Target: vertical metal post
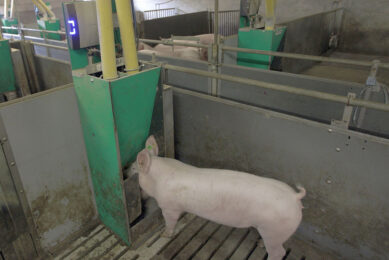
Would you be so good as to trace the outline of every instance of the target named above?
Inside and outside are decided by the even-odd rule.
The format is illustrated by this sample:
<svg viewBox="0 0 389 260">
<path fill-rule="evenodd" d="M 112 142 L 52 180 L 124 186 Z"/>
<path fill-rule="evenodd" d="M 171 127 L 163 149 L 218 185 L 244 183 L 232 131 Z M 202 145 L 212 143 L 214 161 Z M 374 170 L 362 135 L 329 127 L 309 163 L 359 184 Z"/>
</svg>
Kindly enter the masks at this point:
<svg viewBox="0 0 389 260">
<path fill-rule="evenodd" d="M 48 38 L 48 36 L 47 32 L 42 32 L 42 33 L 44 40 L 45 44 L 49 44 L 48 41 L 47 36 Z M 46 51 L 47 57 L 51 57 L 51 51 L 49 47 L 46 47 Z"/>
<path fill-rule="evenodd" d="M 219 46 L 220 42 L 219 31 L 219 0 L 215 0 L 214 13 L 214 40 L 212 52 L 212 58 L 213 56 L 212 62 L 212 66 L 211 71 L 214 72 L 218 73 L 219 59 Z M 218 79 L 213 78 L 212 81 L 211 93 L 213 96 L 217 96 L 218 92 Z"/>
<path fill-rule="evenodd" d="M 165 152 L 165 157 L 171 158 L 175 158 L 174 135 L 174 130 L 173 97 L 173 91 L 171 87 L 167 85 L 163 85 L 163 122 L 164 126 Z"/>
<path fill-rule="evenodd" d="M 378 92 L 379 90 L 373 88 L 377 87 L 376 74 L 377 76 L 378 68 L 380 61 L 376 60 L 375 60 L 373 65 L 371 68 L 370 74 L 367 80 L 366 85 L 366 90 L 363 96 L 363 100 L 370 100 L 373 91 L 374 92 Z M 362 107 L 358 116 L 357 125 L 358 128 L 361 128 L 366 114 L 366 107 Z"/>
</svg>

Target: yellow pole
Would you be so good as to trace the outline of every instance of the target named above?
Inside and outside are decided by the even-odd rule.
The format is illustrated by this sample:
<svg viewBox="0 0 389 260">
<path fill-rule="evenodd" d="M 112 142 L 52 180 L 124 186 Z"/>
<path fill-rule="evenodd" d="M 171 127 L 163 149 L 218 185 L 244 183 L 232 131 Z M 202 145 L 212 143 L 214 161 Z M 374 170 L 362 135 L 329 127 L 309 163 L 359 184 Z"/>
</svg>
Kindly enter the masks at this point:
<svg viewBox="0 0 389 260">
<path fill-rule="evenodd" d="M 8 17 L 8 1 L 6 0 L 4 0 L 4 12 L 3 16 L 6 20 Z"/>
<path fill-rule="evenodd" d="M 10 7 L 10 18 L 14 18 L 14 10 L 15 12 L 14 5 L 14 0 L 11 0 Z"/>
<path fill-rule="evenodd" d="M 42 0 L 36 0 L 44 9 L 50 18 L 55 19 L 56 19 L 56 17 L 54 13 L 50 9 Z"/>
<path fill-rule="evenodd" d="M 116 58 L 115 49 L 113 26 L 112 11 L 112 4 L 110 0 L 96 0 L 96 5 L 98 21 L 99 35 L 100 47 L 103 76 L 106 80 L 117 78 Z"/>
<path fill-rule="evenodd" d="M 277 0 L 266 0 L 266 5 L 265 24 L 265 30 L 274 30 L 275 22 L 275 12 Z"/>
<path fill-rule="evenodd" d="M 133 22 L 133 17 L 131 5 L 129 0 L 115 0 L 118 19 L 122 44 L 125 63 L 125 70 L 129 75 L 137 73 L 139 71 L 139 67 L 136 46 L 135 36 Z"/>
<path fill-rule="evenodd" d="M 43 13 L 47 16 L 48 16 L 48 15 L 46 11 L 41 5 L 41 3 L 40 3 L 36 0 L 32 0 L 33 4 L 39 9 L 39 11 Z"/>
</svg>

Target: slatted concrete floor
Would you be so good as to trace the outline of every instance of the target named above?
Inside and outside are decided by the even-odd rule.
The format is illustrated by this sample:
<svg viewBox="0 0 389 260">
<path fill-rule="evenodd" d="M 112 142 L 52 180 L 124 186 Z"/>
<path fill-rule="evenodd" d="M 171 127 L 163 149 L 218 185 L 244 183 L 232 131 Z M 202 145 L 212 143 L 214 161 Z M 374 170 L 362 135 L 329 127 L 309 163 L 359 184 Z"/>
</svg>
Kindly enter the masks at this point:
<svg viewBox="0 0 389 260">
<path fill-rule="evenodd" d="M 266 250 L 261 245 L 262 243 L 257 232 L 253 229 L 236 229 L 219 225 L 191 215 L 185 215 L 178 224 L 176 230 L 176 235 L 171 239 L 165 238 L 160 236 L 162 231 L 158 232 L 141 246 L 136 250 L 131 250 L 123 244 L 107 229 L 101 224 L 88 234 L 79 238 L 72 243 L 63 251 L 53 259 L 59 260 L 102 259 L 115 259 L 144 260 L 148 259 L 159 260 L 171 259 L 182 260 L 186 259 L 201 260 L 209 259 L 216 260 L 226 259 L 237 260 L 252 260 L 267 259 Z M 332 260 L 337 258 L 319 251 L 301 241 L 292 239 L 284 245 L 288 249 L 286 260 L 322 260 Z"/>
</svg>

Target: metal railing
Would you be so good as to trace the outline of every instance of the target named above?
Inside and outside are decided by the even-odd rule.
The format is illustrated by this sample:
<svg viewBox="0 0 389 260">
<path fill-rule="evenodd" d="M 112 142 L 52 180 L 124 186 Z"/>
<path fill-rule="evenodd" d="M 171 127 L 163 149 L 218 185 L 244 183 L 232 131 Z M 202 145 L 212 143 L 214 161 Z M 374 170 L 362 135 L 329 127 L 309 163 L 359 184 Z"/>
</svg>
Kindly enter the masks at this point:
<svg viewBox="0 0 389 260">
<path fill-rule="evenodd" d="M 149 20 L 161 18 L 167 17 L 174 16 L 178 14 L 178 12 L 177 8 L 168 8 L 164 9 L 152 10 L 144 11 L 144 20 Z"/>
<path fill-rule="evenodd" d="M 359 106 L 382 111 L 389 112 L 389 105 L 387 104 L 381 103 L 358 99 L 350 96 L 343 96 L 339 95 L 331 94 L 324 92 L 309 90 L 278 84 L 238 77 L 200 70 L 166 64 L 161 65 L 166 69 L 190 74 L 200 76 L 222 80 L 264 88 L 299 95 L 310 97 L 318 99 L 330 101 L 344 104 L 348 106 Z"/>
<path fill-rule="evenodd" d="M 229 36 L 233 35 L 238 34 L 238 32 L 240 24 L 239 20 L 240 18 L 240 11 L 238 10 L 228 10 L 226 11 L 219 11 L 218 13 L 219 17 L 218 22 L 219 20 L 219 34 L 225 36 Z M 210 32 L 213 33 L 214 31 L 213 27 L 215 14 L 214 12 L 210 12 Z"/>
<path fill-rule="evenodd" d="M 309 55 L 303 54 L 290 53 L 270 51 L 258 50 L 239 48 L 235 47 L 223 46 L 221 50 L 226 51 L 241 52 L 248 53 L 257 54 L 288 58 L 294 59 L 298 59 L 314 61 L 323 62 L 328 62 L 344 64 L 361 66 L 366 67 L 370 67 L 374 65 L 376 61 L 365 61 L 346 59 L 335 58 L 320 56 Z M 384 68 L 389 69 L 389 63 L 379 63 L 378 66 Z"/>
<path fill-rule="evenodd" d="M 271 83 L 243 78 L 211 72 L 165 64 L 164 63 L 163 68 L 185 73 L 212 78 L 212 79 L 223 80 L 265 88 L 283 92 L 315 98 L 344 104 L 350 106 L 358 106 L 382 111 L 389 112 L 389 105 L 387 104 L 369 101 L 347 96 L 336 95 L 318 91 L 302 89 L 285 85 Z M 371 67 L 375 65 L 384 68 L 389 69 L 389 63 L 377 63 L 377 61 L 363 61 L 343 59 L 333 58 L 318 56 L 289 53 L 246 49 L 225 46 L 221 45 L 220 48 L 224 51 L 244 52 L 249 53 L 290 58 L 325 62 L 329 62 L 360 66 Z M 161 40 L 139 39 L 140 42 L 157 44 L 161 44 L 173 46 L 182 46 L 202 48 L 210 48 L 211 46 L 200 44 L 185 42 L 177 42 L 169 40 Z M 58 46 L 42 43 L 33 42 L 34 45 L 63 50 L 68 50 L 67 47 Z"/>
<path fill-rule="evenodd" d="M 68 47 L 56 46 L 56 45 L 41 43 L 35 42 L 31 42 L 33 45 L 40 46 L 48 48 L 58 49 L 61 50 L 68 51 Z"/>
<path fill-rule="evenodd" d="M 49 34 L 48 33 L 52 34 L 65 35 L 66 35 L 66 32 L 62 31 L 51 31 L 39 29 L 30 28 L 18 27 L 12 27 L 2 26 L 1 29 L 11 29 L 21 31 L 26 31 L 37 32 Z"/>
</svg>

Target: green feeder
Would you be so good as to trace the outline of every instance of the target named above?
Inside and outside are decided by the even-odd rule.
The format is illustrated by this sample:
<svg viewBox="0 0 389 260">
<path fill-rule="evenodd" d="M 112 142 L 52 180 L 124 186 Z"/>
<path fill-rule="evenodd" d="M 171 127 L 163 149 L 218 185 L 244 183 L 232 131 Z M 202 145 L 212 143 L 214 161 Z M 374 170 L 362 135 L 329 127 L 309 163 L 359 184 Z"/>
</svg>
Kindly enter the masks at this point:
<svg viewBox="0 0 389 260">
<path fill-rule="evenodd" d="M 10 41 L 2 39 L 4 40 L 0 40 L 0 61 L 1 59 L 0 66 L 0 94 L 2 94 L 8 92 L 12 92 L 16 91 L 15 83 L 15 79 L 11 54 L 9 42 Z"/>
<path fill-rule="evenodd" d="M 126 200 L 123 175 L 123 168 L 131 163 L 136 159 L 136 155 L 144 148 L 144 144 L 149 135 L 156 93 L 159 81 L 161 67 L 156 66 L 147 68 L 140 72 L 132 75 L 119 72 L 119 78 L 108 80 L 101 78 L 100 50 L 96 14 L 90 10 L 96 10 L 95 1 L 75 1 L 73 2 L 63 3 L 64 17 L 70 56 L 72 66 L 74 86 L 76 92 L 93 187 L 98 212 L 101 221 L 128 245 L 135 241 L 131 238 L 128 204 Z M 121 44 L 120 35 L 115 27 L 115 41 L 117 46 Z M 118 57 L 117 62 L 118 72 L 123 64 L 122 60 Z"/>
<path fill-rule="evenodd" d="M 239 29 L 238 36 L 238 47 L 243 48 L 256 50 L 273 51 L 278 51 L 286 31 L 286 27 L 279 27 L 274 30 L 267 30 L 255 29 L 248 27 Z M 237 61 L 238 65 L 257 68 L 266 69 L 270 69 L 271 64 L 274 58 L 273 56 L 266 55 L 247 53 L 238 52 Z"/>
<path fill-rule="evenodd" d="M 59 19 L 54 19 L 46 20 L 40 19 L 37 21 L 39 29 L 50 31 L 60 31 L 61 27 Z M 61 35 L 54 33 L 48 33 L 44 36 L 46 36 L 46 38 L 56 40 L 61 40 Z M 43 33 L 41 33 L 41 37 L 44 37 Z"/>
<path fill-rule="evenodd" d="M 3 26 L 10 27 L 18 27 L 18 19 L 16 18 L 2 18 L 2 22 Z M 4 29 L 4 33 L 14 34 L 18 34 L 18 30 L 16 29 Z"/>
</svg>

